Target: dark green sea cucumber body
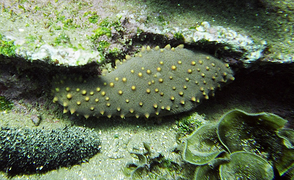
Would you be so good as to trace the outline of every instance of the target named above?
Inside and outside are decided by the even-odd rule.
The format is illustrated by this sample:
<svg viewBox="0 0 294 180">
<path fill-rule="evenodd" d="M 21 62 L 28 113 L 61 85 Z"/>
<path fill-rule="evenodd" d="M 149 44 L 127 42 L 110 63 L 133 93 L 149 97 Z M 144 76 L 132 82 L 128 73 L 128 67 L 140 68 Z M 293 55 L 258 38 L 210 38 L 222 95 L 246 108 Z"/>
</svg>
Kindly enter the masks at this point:
<svg viewBox="0 0 294 180">
<path fill-rule="evenodd" d="M 127 61 L 117 66 L 117 69 L 107 74 L 86 79 L 76 78 L 56 78 L 53 88 L 55 95 L 53 101 L 58 102 L 65 107 L 64 112 L 70 111 L 86 117 L 93 116 L 119 116 L 123 118 L 130 116 L 140 117 L 143 116 L 147 117 L 169 115 L 187 111 L 195 107 L 204 99 L 208 99 L 213 96 L 216 89 L 220 88 L 222 84 L 234 79 L 232 71 L 227 64 L 207 54 L 186 49 L 181 46 L 173 48 L 168 45 L 162 49 L 157 47 L 153 49 L 149 47 L 143 47 L 140 52 L 133 57 L 126 56 Z"/>
<path fill-rule="evenodd" d="M 69 127 L 50 130 L 40 129 L 14 128 L 0 127 L 0 144 L 1 148 L 0 155 L 0 170 L 6 172 L 10 175 L 35 173 L 40 172 L 44 172 L 62 167 L 70 166 L 84 162 L 99 152 L 101 148 L 101 143 L 99 139 L 99 134 L 93 130 L 79 127 Z"/>
</svg>

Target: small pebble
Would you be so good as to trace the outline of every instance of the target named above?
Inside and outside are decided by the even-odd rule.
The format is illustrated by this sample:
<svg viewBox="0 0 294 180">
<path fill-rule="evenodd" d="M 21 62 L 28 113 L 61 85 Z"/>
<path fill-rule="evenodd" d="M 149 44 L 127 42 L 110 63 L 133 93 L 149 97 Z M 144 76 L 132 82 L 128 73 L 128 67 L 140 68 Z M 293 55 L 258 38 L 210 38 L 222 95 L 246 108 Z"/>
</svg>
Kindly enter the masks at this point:
<svg viewBox="0 0 294 180">
<path fill-rule="evenodd" d="M 38 126 L 40 124 L 41 120 L 41 116 L 39 115 L 35 115 L 37 114 L 33 115 L 30 117 L 35 126 Z"/>
</svg>

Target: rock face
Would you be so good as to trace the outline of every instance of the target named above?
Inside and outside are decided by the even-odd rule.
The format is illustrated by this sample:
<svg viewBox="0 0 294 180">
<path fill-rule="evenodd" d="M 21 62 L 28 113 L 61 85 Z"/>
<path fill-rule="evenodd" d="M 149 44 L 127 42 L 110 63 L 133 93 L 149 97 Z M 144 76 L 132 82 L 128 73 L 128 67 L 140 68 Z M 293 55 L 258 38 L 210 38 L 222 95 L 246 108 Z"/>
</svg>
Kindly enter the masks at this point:
<svg viewBox="0 0 294 180">
<path fill-rule="evenodd" d="M 84 160 L 93 156 L 101 149 L 98 133 L 87 129 L 75 127 L 71 127 L 69 128 L 50 130 L 45 130 L 33 129 L 35 130 L 25 129 L 1 128 L 0 133 L 0 144 L 1 148 L 0 155 L 0 169 L 7 172 L 12 175 L 16 174 L 31 173 L 42 172 L 58 168 L 64 166 L 69 166 L 83 162 Z"/>
<path fill-rule="evenodd" d="M 209 99 L 210 96 L 214 96 L 214 91 L 229 81 L 234 80 L 233 73 L 228 65 L 209 55 L 199 52 L 186 49 L 181 45 L 175 48 L 171 48 L 169 44 L 165 48 L 161 49 L 157 47 L 153 49 L 149 47 L 144 47 L 133 58 L 126 56 L 127 61 L 122 63 L 117 63 L 117 69 L 107 74 L 101 76 L 84 79 L 81 77 L 56 77 L 52 87 L 55 94 L 53 101 L 58 102 L 64 106 L 64 112 L 70 111 L 72 113 L 83 115 L 87 118 L 90 116 L 119 116 L 122 118 L 129 116 L 134 116 L 138 118 L 142 116 L 148 117 L 169 115 L 187 111 L 195 107 L 204 99 Z"/>
</svg>

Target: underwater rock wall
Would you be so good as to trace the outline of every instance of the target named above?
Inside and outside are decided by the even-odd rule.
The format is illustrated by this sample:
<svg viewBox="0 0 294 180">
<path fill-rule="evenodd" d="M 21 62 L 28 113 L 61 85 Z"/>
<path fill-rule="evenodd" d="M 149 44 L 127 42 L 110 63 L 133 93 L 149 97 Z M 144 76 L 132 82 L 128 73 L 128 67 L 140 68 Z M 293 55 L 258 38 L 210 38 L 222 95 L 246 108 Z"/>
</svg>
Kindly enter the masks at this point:
<svg viewBox="0 0 294 180">
<path fill-rule="evenodd" d="M 215 90 L 219 88 L 224 84 L 230 81 L 234 80 L 233 73 L 228 65 L 209 55 L 200 52 L 196 52 L 183 48 L 183 44 L 173 49 L 169 44 L 165 48 L 161 49 L 158 47 L 152 49 L 148 46 L 142 48 L 140 52 L 133 58 L 126 56 L 127 61 L 118 66 L 117 69 L 107 74 L 86 79 L 79 77 L 74 78 L 61 77 L 57 77 L 53 86 L 53 90 L 55 95 L 53 102 L 58 102 L 65 107 L 64 112 L 70 111 L 72 114 L 76 112 L 78 114 L 83 115 L 87 118 L 90 116 L 119 116 L 122 118 L 129 116 L 142 117 L 161 116 L 175 114 L 189 110 L 198 105 L 203 99 L 207 99 L 215 94 Z"/>
</svg>

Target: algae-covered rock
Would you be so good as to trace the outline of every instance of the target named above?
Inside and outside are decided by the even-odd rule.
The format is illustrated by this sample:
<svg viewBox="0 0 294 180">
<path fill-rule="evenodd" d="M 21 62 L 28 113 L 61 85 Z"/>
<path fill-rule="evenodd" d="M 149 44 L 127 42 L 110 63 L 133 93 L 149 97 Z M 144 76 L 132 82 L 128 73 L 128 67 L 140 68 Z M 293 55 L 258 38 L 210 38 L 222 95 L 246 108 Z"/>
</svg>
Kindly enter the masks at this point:
<svg viewBox="0 0 294 180">
<path fill-rule="evenodd" d="M 96 62 L 100 64 L 105 60 L 105 54 L 110 55 L 124 53 L 130 45 L 132 46 L 134 41 L 143 41 L 149 38 L 154 40 L 158 43 L 168 40 L 178 43 L 184 43 L 193 45 L 197 43 L 206 42 L 204 46 L 209 47 L 211 43 L 216 48 L 220 44 L 235 52 L 244 54 L 244 60 L 253 61 L 261 57 L 266 44 L 255 40 L 246 34 L 252 34 L 245 31 L 241 33 L 228 27 L 222 27 L 225 23 L 221 21 L 217 22 L 217 26 L 213 26 L 208 23 L 212 18 L 205 13 L 192 9 L 187 12 L 189 8 L 185 8 L 185 13 L 181 10 L 184 2 L 179 2 L 182 6 L 175 6 L 165 2 L 159 3 L 155 1 L 144 2 L 128 1 L 115 1 L 99 0 L 99 3 L 91 2 L 77 2 L 73 0 L 65 1 L 55 1 L 51 0 L 45 3 L 41 1 L 25 1 L 17 2 L 11 1 L 4 1 L 0 7 L 1 12 L 0 23 L 1 28 L 0 33 L 8 41 L 12 41 L 16 48 L 11 49 L 8 54 L 0 50 L 0 54 L 5 55 L 21 57 L 26 61 L 41 61 L 50 64 L 54 64 L 70 66 L 79 66 L 88 64 L 92 62 Z M 159 6 L 152 7 L 154 4 L 160 4 L 165 15 L 155 15 L 156 10 Z M 203 21 L 205 15 L 207 20 L 200 25 L 195 26 L 199 20 Z M 189 2 L 185 2 L 186 6 L 190 7 Z M 183 19 L 186 23 L 180 23 Z M 197 16 L 190 16 L 191 13 Z M 168 6 L 176 7 L 174 9 Z"/>
<path fill-rule="evenodd" d="M 9 40 L 13 40 L 18 49 L 11 51 L 11 55 L 20 57 L 30 61 L 41 61 L 54 64 L 63 64 L 71 66 L 79 66 L 93 62 L 102 63 L 106 55 L 123 53 L 137 41 L 153 40 L 160 43 L 170 41 L 194 45 L 208 49 L 215 49 L 229 55 L 231 59 L 236 57 L 230 53 L 237 54 L 237 60 L 246 63 L 256 62 L 269 53 L 272 56 L 264 58 L 266 62 L 284 62 L 291 63 L 293 59 L 293 41 L 292 37 L 293 25 L 293 3 L 289 0 L 282 3 L 273 1 L 259 1 L 255 0 L 237 1 L 230 0 L 225 3 L 220 0 L 212 1 L 208 4 L 205 0 L 195 1 L 164 1 L 160 3 L 154 0 L 138 2 L 134 1 L 114 1 L 100 0 L 96 2 L 59 1 L 49 0 L 48 2 L 38 1 L 3 1 L 0 7 L 1 12 L 0 33 Z M 120 20 L 112 22 L 113 18 Z"/>
</svg>

